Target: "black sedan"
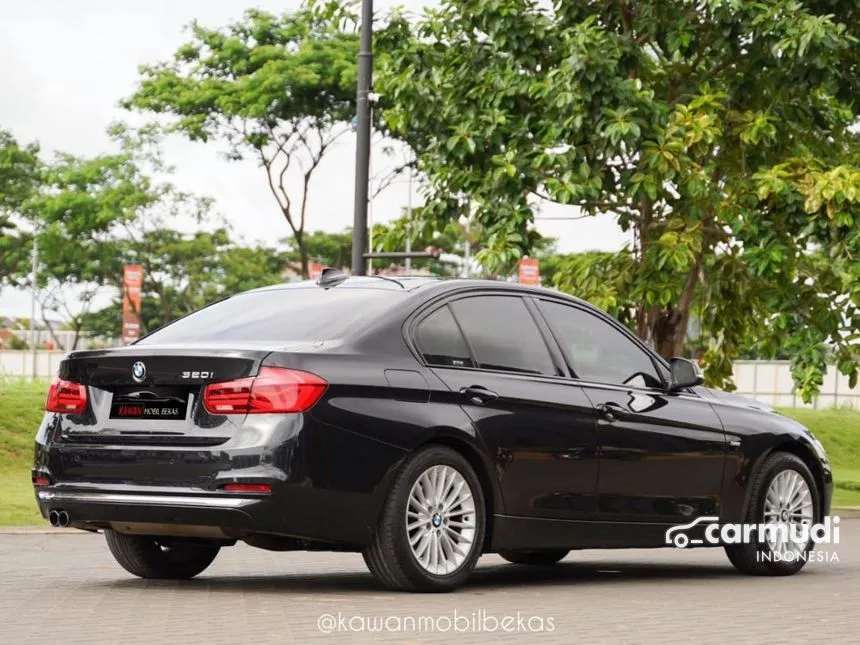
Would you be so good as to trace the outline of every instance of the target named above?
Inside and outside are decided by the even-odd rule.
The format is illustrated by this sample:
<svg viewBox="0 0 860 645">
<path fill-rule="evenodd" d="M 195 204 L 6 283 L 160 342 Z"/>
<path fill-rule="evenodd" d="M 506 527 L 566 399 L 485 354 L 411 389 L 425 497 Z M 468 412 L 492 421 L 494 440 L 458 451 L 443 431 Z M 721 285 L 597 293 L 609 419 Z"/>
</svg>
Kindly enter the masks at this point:
<svg viewBox="0 0 860 645">
<path fill-rule="evenodd" d="M 813 540 L 761 539 L 739 544 L 704 540 L 706 521 L 796 527 L 822 521 L 830 509 L 832 474 L 821 444 L 804 427 L 750 400 L 705 388 L 696 364 L 680 358 L 665 362 L 620 324 L 588 303 L 556 292 L 491 281 L 355 277 L 328 270 L 320 281 L 263 288 L 227 298 L 178 320 L 124 348 L 70 353 L 52 384 L 37 437 L 33 481 L 42 515 L 54 525 L 102 532 L 119 565 L 143 578 L 189 578 L 203 572 L 222 548 L 240 542 L 270 550 L 360 551 L 373 575 L 390 588 L 418 591 L 447 591 L 465 582 L 481 554 L 494 552 L 522 565 L 552 565 L 573 549 L 721 545 L 737 569 L 750 574 L 791 574 L 803 567 Z"/>
</svg>

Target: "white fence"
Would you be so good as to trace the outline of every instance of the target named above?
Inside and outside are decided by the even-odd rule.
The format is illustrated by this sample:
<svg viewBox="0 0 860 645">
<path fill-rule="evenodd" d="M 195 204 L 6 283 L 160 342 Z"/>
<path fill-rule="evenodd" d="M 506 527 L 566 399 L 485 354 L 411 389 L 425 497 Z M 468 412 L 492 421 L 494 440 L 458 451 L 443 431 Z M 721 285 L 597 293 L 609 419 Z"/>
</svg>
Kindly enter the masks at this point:
<svg viewBox="0 0 860 645">
<path fill-rule="evenodd" d="M 19 377 L 34 378 L 34 353 L 30 350 L 15 351 L 11 350 L 2 350 L 0 354 L 0 378 L 5 377 L 10 378 Z M 50 379 L 57 371 L 59 364 L 66 352 L 59 351 L 37 350 L 35 354 L 35 377 L 41 379 Z"/>
<path fill-rule="evenodd" d="M 783 407 L 808 407 L 815 408 L 848 407 L 860 409 L 860 385 L 851 390 L 848 377 L 839 373 L 834 365 L 828 366 L 819 395 L 809 404 L 805 404 L 795 392 L 789 361 L 739 361 L 733 362 L 733 378 L 737 388 L 736 393 L 756 399 L 766 404 Z"/>
<path fill-rule="evenodd" d="M 738 394 L 756 399 L 767 404 L 783 407 L 852 407 L 860 410 L 860 386 L 850 390 L 847 376 L 839 374 L 834 365 L 828 368 L 820 393 L 812 403 L 806 404 L 796 395 L 788 361 L 734 361 L 733 372 Z M 33 353 L 29 351 L 0 351 L 0 377 L 33 377 Z M 59 364 L 65 353 L 60 351 L 37 351 L 36 356 L 36 377 L 49 380 L 56 372 Z"/>
</svg>

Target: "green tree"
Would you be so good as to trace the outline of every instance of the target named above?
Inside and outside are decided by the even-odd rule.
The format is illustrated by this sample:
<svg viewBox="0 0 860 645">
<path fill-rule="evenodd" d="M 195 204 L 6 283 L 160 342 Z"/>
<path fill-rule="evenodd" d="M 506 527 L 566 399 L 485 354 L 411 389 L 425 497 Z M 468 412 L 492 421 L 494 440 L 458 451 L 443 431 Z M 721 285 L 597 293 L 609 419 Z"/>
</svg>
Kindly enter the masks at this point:
<svg viewBox="0 0 860 645">
<path fill-rule="evenodd" d="M 175 220 L 201 223 L 210 215 L 211 200 L 180 192 L 168 182 L 152 178 L 169 173 L 150 130 L 132 131 L 121 125 L 113 125 L 109 131 L 120 151 L 85 159 L 61 153 L 44 169 L 42 190 L 27 202 L 26 216 L 34 223 L 39 245 L 38 296 L 41 305 L 43 322 L 52 335 L 58 317 L 66 329 L 75 333 L 70 349 L 74 349 L 89 320 L 92 307 L 112 291 L 121 298 L 123 263 L 140 263 L 148 270 L 157 269 L 163 258 L 141 244 L 138 239 L 148 230 L 171 241 L 183 236 L 168 226 Z M 177 256 L 174 272 L 181 272 L 196 260 L 191 249 L 189 257 Z M 121 329 L 118 323 L 109 336 L 116 337 Z"/>
<path fill-rule="evenodd" d="M 141 67 L 142 80 L 135 94 L 123 103 L 126 107 L 174 117 L 170 129 L 196 141 L 218 140 L 226 146 L 227 159 L 238 160 L 248 156 L 257 160 L 265 172 L 267 185 L 292 233 L 300 258 L 303 276 L 307 277 L 309 253 L 305 237 L 309 190 L 314 173 L 336 141 L 351 129 L 350 122 L 355 112 L 355 73 L 358 44 L 356 34 L 343 28 L 352 19 L 348 9 L 335 2 L 318 3 L 311 0 L 296 11 L 279 16 L 250 9 L 242 20 L 220 29 L 209 29 L 195 22 L 191 26 L 192 40 L 177 50 L 172 61 Z"/>
<path fill-rule="evenodd" d="M 373 245 L 375 251 L 405 251 L 410 238 L 412 251 L 422 251 L 426 249 L 438 249 L 442 254 L 455 255 L 465 260 L 467 244 L 471 255 L 480 248 L 484 230 L 480 223 L 461 219 L 446 218 L 440 223 L 436 218 L 428 217 L 423 207 L 413 208 L 412 216 L 405 215 L 387 224 L 374 225 Z M 412 266 L 417 269 L 426 267 L 435 275 L 446 276 L 463 275 L 460 267 L 435 259 L 412 259 Z M 475 267 L 475 277 L 493 278 L 510 276 L 517 272 L 518 259 L 512 259 L 508 262 L 490 267 Z M 553 251 L 555 240 L 543 237 L 533 228 L 527 232 L 529 246 L 536 257 L 548 257 Z M 383 260 L 374 260 L 374 268 L 386 268 L 390 263 Z"/>
<path fill-rule="evenodd" d="M 447 0 L 413 26 L 400 20 L 398 48 L 387 61 L 380 82 L 389 126 L 419 151 L 419 165 L 433 187 L 426 209 L 442 218 L 451 212 L 451 199 L 472 201 L 484 230 L 480 257 L 490 266 L 509 262 L 529 249 L 527 231 L 538 199 L 577 206 L 586 214 L 613 213 L 621 230 L 633 232 L 634 244 L 604 265 L 585 262 L 601 279 L 581 275 L 583 260 L 574 260 L 557 284 L 608 304 L 663 356 L 678 355 L 697 299 L 709 345 L 704 361 L 709 382 L 729 386 L 731 358 L 754 339 L 767 351 L 780 347 L 792 355 L 797 389 L 807 401 L 819 387 L 828 356 L 856 382 L 860 310 L 860 147 L 855 129 L 860 91 L 860 9 L 856 0 L 712 0 L 668 3 L 661 0 L 601 0 L 547 4 L 529 0 Z"/>
<path fill-rule="evenodd" d="M 168 187 L 155 184 L 144 172 L 139 161 L 130 151 L 83 158 L 59 153 L 53 162 L 46 165 L 42 190 L 27 203 L 27 216 L 34 224 L 38 238 L 39 260 L 37 287 L 43 322 L 53 335 L 55 326 L 49 320 L 49 313 L 64 320 L 68 329 L 75 332 L 72 349 L 76 346 L 88 311 L 106 286 L 117 284 L 121 277 L 122 247 L 118 242 L 127 226 L 162 199 Z"/>
<path fill-rule="evenodd" d="M 172 229 L 161 228 L 147 231 L 124 242 L 127 257 L 137 257 L 144 267 L 144 279 L 140 314 L 142 334 L 148 332 L 219 299 L 244 291 L 280 282 L 285 258 L 284 254 L 271 248 L 238 246 L 231 241 L 227 230 L 223 228 L 187 234 Z M 119 334 L 122 316 L 121 286 L 116 284 L 117 297 L 109 306 L 83 316 L 83 323 L 88 331 L 97 336 L 113 338 Z"/>
<path fill-rule="evenodd" d="M 34 144 L 21 146 L 10 133 L 0 129 L 0 288 L 5 284 L 15 283 L 30 270 L 27 260 L 28 248 L 31 248 L 30 236 L 26 229 L 20 229 L 23 222 L 22 212 L 27 202 L 39 190 L 41 165 L 38 154 L 38 147 Z"/>
<path fill-rule="evenodd" d="M 331 233 L 319 231 L 308 234 L 304 240 L 307 253 L 309 258 L 328 267 L 340 268 L 349 266 L 351 261 L 352 234 L 350 229 L 343 232 Z M 288 261 L 301 261 L 301 251 L 292 244 L 286 241 L 291 248 L 287 254 Z"/>
</svg>

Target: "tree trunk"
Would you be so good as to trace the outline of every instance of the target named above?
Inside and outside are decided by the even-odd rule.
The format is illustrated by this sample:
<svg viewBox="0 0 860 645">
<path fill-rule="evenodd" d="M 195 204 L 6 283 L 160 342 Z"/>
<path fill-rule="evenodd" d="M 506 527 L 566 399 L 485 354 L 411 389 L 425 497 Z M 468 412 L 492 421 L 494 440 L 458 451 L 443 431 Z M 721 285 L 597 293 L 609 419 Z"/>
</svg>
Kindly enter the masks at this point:
<svg viewBox="0 0 860 645">
<path fill-rule="evenodd" d="M 692 310 L 695 291 L 702 265 L 702 257 L 700 254 L 688 274 L 679 300 L 676 304 L 665 309 L 651 308 L 646 315 L 638 318 L 646 318 L 648 322 L 648 337 L 652 340 L 654 349 L 663 357 L 667 359 L 683 355 L 685 338 Z"/>
<path fill-rule="evenodd" d="M 48 320 L 45 314 L 43 308 L 42 313 L 42 319 L 45 326 L 54 342 L 56 349 L 65 350 L 65 348 L 59 340 L 52 325 Z M 35 337 L 33 338 L 34 342 L 35 342 Z"/>
<path fill-rule="evenodd" d="M 295 241 L 299 251 L 300 257 L 302 279 L 309 279 L 310 276 L 309 271 L 309 253 L 303 239 L 303 232 L 297 232 L 294 233 Z"/>
<path fill-rule="evenodd" d="M 651 330 L 651 335 L 655 351 L 664 358 L 669 359 L 673 357 L 682 355 L 686 331 L 686 320 L 689 318 L 676 308 L 664 310 L 659 313 Z"/>
</svg>

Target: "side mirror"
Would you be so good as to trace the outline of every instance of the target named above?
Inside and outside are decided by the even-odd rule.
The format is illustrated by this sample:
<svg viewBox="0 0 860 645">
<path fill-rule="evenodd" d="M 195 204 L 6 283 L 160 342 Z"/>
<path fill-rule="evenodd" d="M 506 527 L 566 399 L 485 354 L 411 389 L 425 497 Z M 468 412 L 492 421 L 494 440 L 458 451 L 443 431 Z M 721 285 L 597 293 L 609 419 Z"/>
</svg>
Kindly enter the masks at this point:
<svg viewBox="0 0 860 645">
<path fill-rule="evenodd" d="M 704 378 L 700 368 L 696 362 L 683 358 L 675 357 L 670 360 L 671 378 L 670 391 L 675 391 L 680 389 L 704 384 Z"/>
</svg>

